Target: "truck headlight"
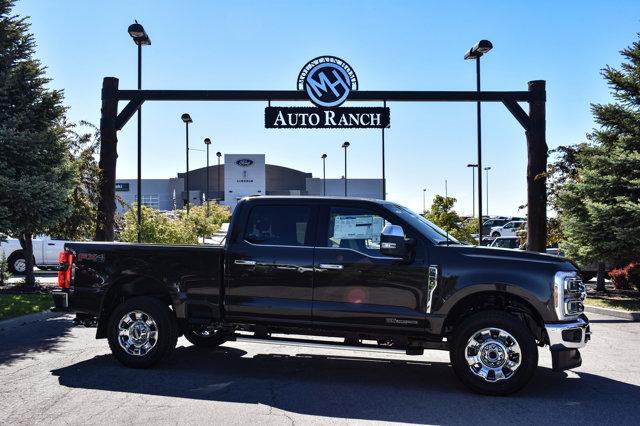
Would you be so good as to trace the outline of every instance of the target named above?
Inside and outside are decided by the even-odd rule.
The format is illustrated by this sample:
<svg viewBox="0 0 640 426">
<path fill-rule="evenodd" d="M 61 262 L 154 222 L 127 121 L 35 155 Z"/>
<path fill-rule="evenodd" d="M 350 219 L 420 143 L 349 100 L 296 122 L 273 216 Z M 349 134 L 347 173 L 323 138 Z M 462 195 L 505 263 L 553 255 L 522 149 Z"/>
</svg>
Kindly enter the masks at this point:
<svg viewBox="0 0 640 426">
<path fill-rule="evenodd" d="M 559 320 L 563 320 L 568 318 L 572 318 L 584 312 L 584 301 L 586 297 L 586 288 L 576 271 L 566 272 L 562 271 L 556 273 L 554 279 L 554 297 L 555 309 Z"/>
</svg>

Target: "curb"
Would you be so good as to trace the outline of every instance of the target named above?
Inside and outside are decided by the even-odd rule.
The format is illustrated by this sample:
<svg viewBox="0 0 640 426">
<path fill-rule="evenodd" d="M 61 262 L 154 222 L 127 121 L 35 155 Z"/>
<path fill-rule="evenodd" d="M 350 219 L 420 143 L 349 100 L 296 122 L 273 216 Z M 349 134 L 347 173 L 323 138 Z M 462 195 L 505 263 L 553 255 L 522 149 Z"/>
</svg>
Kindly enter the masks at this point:
<svg viewBox="0 0 640 426">
<path fill-rule="evenodd" d="M 64 315 L 64 313 L 58 312 L 53 312 L 46 310 L 48 311 L 44 311 L 32 314 L 25 315 L 0 321 L 0 332 L 12 328 L 32 323 L 46 320 L 52 318 Z"/>
<path fill-rule="evenodd" d="M 630 312 L 611 309 L 591 306 L 585 304 L 584 308 L 585 312 L 587 312 L 605 315 L 625 319 L 631 321 L 640 322 L 640 312 Z"/>
</svg>

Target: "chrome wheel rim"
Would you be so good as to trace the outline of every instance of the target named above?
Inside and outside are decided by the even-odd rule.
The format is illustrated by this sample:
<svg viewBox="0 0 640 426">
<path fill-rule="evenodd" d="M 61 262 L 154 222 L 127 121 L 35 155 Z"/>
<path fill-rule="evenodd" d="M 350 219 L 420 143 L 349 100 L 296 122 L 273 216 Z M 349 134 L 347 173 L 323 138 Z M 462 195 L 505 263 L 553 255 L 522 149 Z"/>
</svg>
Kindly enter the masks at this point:
<svg viewBox="0 0 640 426">
<path fill-rule="evenodd" d="M 17 259 L 14 263 L 14 267 L 15 271 L 21 273 L 26 271 L 26 260 L 24 259 Z"/>
<path fill-rule="evenodd" d="M 489 327 L 480 330 L 474 333 L 468 341 L 465 350 L 465 357 L 473 374 L 488 382 L 495 382 L 501 380 L 508 380 L 514 375 L 521 363 L 522 358 L 520 346 L 515 338 L 509 333 L 504 330 L 493 327 Z"/>
<path fill-rule="evenodd" d="M 154 348 L 157 343 L 158 331 L 156 322 L 150 315 L 143 311 L 135 310 L 124 315 L 118 323 L 118 341 L 121 348 L 131 355 L 136 356 L 145 356 Z"/>
</svg>

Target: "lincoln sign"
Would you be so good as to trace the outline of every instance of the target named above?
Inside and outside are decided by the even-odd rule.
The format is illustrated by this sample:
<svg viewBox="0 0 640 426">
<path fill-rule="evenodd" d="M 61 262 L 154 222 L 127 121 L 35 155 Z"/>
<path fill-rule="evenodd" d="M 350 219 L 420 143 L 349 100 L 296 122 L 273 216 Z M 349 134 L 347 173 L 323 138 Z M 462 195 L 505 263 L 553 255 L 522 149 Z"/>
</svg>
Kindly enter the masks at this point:
<svg viewBox="0 0 640 426">
<path fill-rule="evenodd" d="M 268 106 L 265 110 L 265 128 L 386 128 L 390 126 L 390 110 L 386 107 L 340 107 L 347 99 L 352 90 L 358 90 L 358 81 L 355 73 L 349 64 L 339 58 L 331 56 L 324 56 L 313 59 L 305 65 L 298 76 L 297 89 L 306 92 L 310 101 L 317 107 L 290 107 Z"/>
</svg>

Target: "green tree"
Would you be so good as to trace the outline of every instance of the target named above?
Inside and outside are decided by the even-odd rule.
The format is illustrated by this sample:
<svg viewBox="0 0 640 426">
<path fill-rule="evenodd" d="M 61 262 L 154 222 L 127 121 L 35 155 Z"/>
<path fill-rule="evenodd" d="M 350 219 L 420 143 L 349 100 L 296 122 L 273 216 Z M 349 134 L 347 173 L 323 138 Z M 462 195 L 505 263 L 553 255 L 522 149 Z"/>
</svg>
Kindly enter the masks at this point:
<svg viewBox="0 0 640 426">
<path fill-rule="evenodd" d="M 192 206 L 188 215 L 185 210 L 178 211 L 180 218 L 192 226 L 195 230 L 195 232 L 198 237 L 202 237 L 210 235 L 216 232 L 220 229 L 221 224 L 230 220 L 231 213 L 230 212 L 229 207 L 217 204 L 209 203 L 209 211 L 206 206 Z"/>
<path fill-rule="evenodd" d="M 457 200 L 452 197 L 444 197 L 440 195 L 436 195 L 433 200 L 430 210 L 425 213 L 424 217 L 444 230 L 449 232 L 451 236 L 461 241 L 473 244 L 478 244 L 471 235 L 478 226 L 477 218 L 463 222 L 462 218 L 453 209 Z"/>
<path fill-rule="evenodd" d="M 65 109 L 62 104 L 63 96 L 62 91 L 47 89 L 50 80 L 45 76 L 44 68 L 34 56 L 35 42 L 26 19 L 10 14 L 14 2 L 7 0 L 0 0 L 0 227 L 0 231 L 18 238 L 26 255 L 26 283 L 34 284 L 32 236 L 38 233 L 45 233 L 64 219 L 69 213 L 68 200 L 74 185 L 74 171 L 70 158 L 64 119 Z"/>
<path fill-rule="evenodd" d="M 142 220 L 141 237 L 143 242 L 150 243 L 179 244 L 197 244 L 197 234 L 193 225 L 183 220 L 175 213 L 164 213 L 143 205 L 142 208 Z M 124 214 L 123 219 L 124 225 L 119 235 L 119 240 L 126 242 L 137 242 L 138 227 L 137 220 L 137 205 L 134 203 L 128 211 Z"/>
<path fill-rule="evenodd" d="M 100 172 L 96 158 L 96 153 L 99 148 L 99 130 L 91 123 L 81 121 L 80 126 L 89 130 L 81 133 L 75 129 L 79 126 L 73 125 L 66 126 L 70 144 L 71 160 L 75 170 L 77 171 L 75 185 L 69 201 L 71 209 L 71 213 L 66 219 L 51 230 L 52 234 L 66 240 L 85 240 L 92 239 L 95 231 L 98 205 Z"/>
<path fill-rule="evenodd" d="M 599 262 L 601 266 L 598 281 L 598 287 L 604 289 L 602 272 L 604 263 L 621 264 L 637 259 L 640 245 L 640 40 L 621 52 L 624 61 L 620 69 L 608 66 L 601 71 L 612 91 L 614 101 L 607 104 L 592 104 L 593 118 L 599 127 L 587 135 L 588 143 L 576 150 L 575 173 L 557 194 L 557 204 L 562 214 L 561 228 L 564 239 L 563 248 L 567 255 L 582 263 Z"/>
</svg>

